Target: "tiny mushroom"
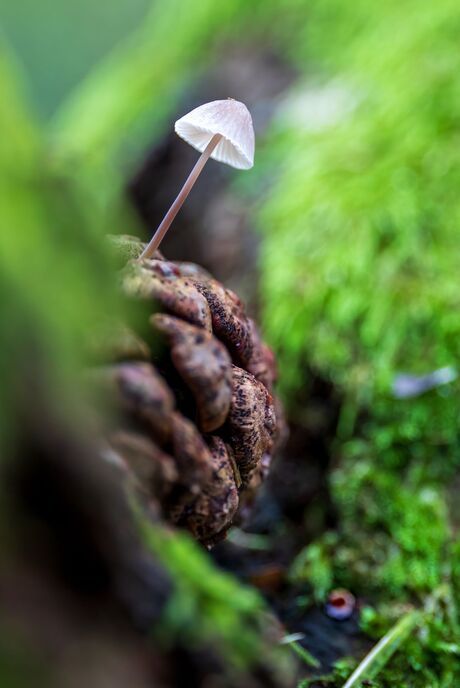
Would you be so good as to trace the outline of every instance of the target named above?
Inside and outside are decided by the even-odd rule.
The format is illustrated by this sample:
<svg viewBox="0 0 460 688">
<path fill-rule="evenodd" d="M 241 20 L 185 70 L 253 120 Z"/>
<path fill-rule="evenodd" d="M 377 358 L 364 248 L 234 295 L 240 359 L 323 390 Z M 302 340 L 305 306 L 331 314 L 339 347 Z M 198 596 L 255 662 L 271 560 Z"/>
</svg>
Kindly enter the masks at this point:
<svg viewBox="0 0 460 688">
<path fill-rule="evenodd" d="M 332 619 L 342 621 L 350 618 L 352 615 L 356 607 L 356 600 L 353 594 L 347 590 L 341 588 L 330 591 L 326 604 L 325 610 L 327 615 Z"/>
<path fill-rule="evenodd" d="M 151 240 L 142 253 L 138 260 L 151 257 L 158 248 L 167 231 L 191 190 L 209 157 L 238 169 L 249 169 L 253 166 L 254 154 L 254 132 L 251 116 L 247 108 L 243 103 L 230 98 L 225 100 L 218 100 L 199 106 L 175 122 L 175 132 L 188 143 L 202 153 L 178 195 L 159 226 Z"/>
</svg>

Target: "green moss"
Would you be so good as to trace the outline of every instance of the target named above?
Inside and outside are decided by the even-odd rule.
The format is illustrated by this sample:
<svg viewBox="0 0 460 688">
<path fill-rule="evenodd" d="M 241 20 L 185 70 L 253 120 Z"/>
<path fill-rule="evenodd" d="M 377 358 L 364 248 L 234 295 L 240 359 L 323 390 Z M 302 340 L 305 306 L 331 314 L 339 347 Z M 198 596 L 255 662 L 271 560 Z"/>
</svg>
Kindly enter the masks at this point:
<svg viewBox="0 0 460 688">
<path fill-rule="evenodd" d="M 213 647 L 228 661 L 228 673 L 240 672 L 255 664 L 264 665 L 283 682 L 292 683 L 294 667 L 289 649 L 273 643 L 279 632 L 269 615 L 264 602 L 257 592 L 245 586 L 228 574 L 216 569 L 210 557 L 187 533 L 169 532 L 160 527 L 141 521 L 141 526 L 147 546 L 163 564 L 174 582 L 174 590 L 160 628 L 154 632 L 159 643 L 167 644 L 172 641 L 184 643 L 192 648 Z"/>
<path fill-rule="evenodd" d="M 261 221 L 266 237 L 262 262 L 267 306 L 266 327 L 291 369 L 284 381 L 289 390 L 294 386 L 306 356 L 327 376 L 332 376 L 362 401 L 371 401 L 373 393 L 385 391 L 396 368 L 421 371 L 455 361 L 460 324 L 455 314 L 460 298 L 453 279 L 460 252 L 457 240 L 458 206 L 456 190 L 460 178 L 455 154 L 457 131 L 453 124 L 460 108 L 456 75 L 460 60 L 451 42 L 452 27 L 460 22 L 460 12 L 450 0 L 422 9 L 414 2 L 402 3 L 406 22 L 402 24 L 400 4 L 390 2 L 383 7 L 337 2 L 327 3 L 339 11 L 327 27 L 311 25 L 308 34 L 323 30 L 318 70 L 323 66 L 322 53 L 328 50 L 348 67 L 329 76 L 341 80 L 357 103 L 352 113 L 344 113 L 336 124 L 316 132 L 308 131 L 308 108 L 305 113 L 306 125 L 279 122 L 283 158 L 282 173 L 262 211 Z M 346 46 L 325 39 L 342 21 L 349 31 L 359 12 L 366 14 L 368 25 Z M 426 61 L 431 66 L 422 79 L 412 77 Z M 311 82 L 305 87 L 313 90 L 319 85 Z M 325 3 L 312 3 L 313 9 L 323 7 Z M 314 55 L 315 42 L 309 46 Z"/>
<path fill-rule="evenodd" d="M 455 40 L 460 26 L 460 9 L 453 0 L 422 4 L 412 1 L 379 3 L 313 0 L 309 5 L 310 17 L 291 45 L 291 54 L 306 77 L 296 96 L 304 106 L 300 117 L 287 106 L 273 129 L 267 161 L 279 163 L 277 179 L 258 217 L 265 238 L 262 249 L 262 293 L 266 296 L 264 328 L 279 353 L 285 399 L 293 407 L 302 387 L 308 386 L 307 370 L 333 383 L 344 399 L 333 450 L 336 464 L 329 483 L 338 512 L 338 530 L 311 544 L 292 567 L 295 579 L 309 582 L 318 600 L 334 585 L 343 585 L 378 606 L 381 634 L 388 630 L 395 609 L 409 602 L 422 608 L 447 583 L 451 592 L 451 613 L 428 614 L 423 633 L 415 636 L 382 673 L 375 686 L 445 686 L 456 672 L 458 635 L 456 617 L 459 583 L 459 549 L 455 542 L 458 525 L 452 488 L 459 464 L 460 383 L 454 383 L 409 400 L 394 400 L 390 386 L 398 371 L 422 374 L 446 365 L 457 366 L 460 336 L 460 292 L 456 279 L 460 262 L 458 189 L 460 178 L 457 156 L 460 109 L 459 56 Z M 312 123 L 311 98 L 326 98 L 330 113 L 322 124 Z"/>
</svg>

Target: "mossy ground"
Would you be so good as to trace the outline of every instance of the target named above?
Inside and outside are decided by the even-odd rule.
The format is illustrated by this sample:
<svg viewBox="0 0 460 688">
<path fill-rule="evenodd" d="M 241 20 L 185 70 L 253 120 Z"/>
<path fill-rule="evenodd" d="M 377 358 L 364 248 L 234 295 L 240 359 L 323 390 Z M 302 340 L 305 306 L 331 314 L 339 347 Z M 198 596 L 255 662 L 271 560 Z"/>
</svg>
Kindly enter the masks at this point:
<svg viewBox="0 0 460 688">
<path fill-rule="evenodd" d="M 451 686 L 460 677 L 458 621 L 460 551 L 458 546 L 459 388 L 458 381 L 411 399 L 395 399 L 391 384 L 398 371 L 418 374 L 458 363 L 460 324 L 460 293 L 457 277 L 460 257 L 457 148 L 460 107 L 458 72 L 460 58 L 454 42 L 460 25 L 459 7 L 449 0 L 423 5 L 411 1 L 376 4 L 335 1 L 310 3 L 311 16 L 296 56 L 311 60 L 303 94 L 329 94 L 331 108 L 337 100 L 338 113 L 312 130 L 307 104 L 303 121 L 284 115 L 275 128 L 271 156 L 279 156 L 281 172 L 259 217 L 265 239 L 262 258 L 265 327 L 280 356 L 287 402 L 308 382 L 302 374 L 307 361 L 316 375 L 331 381 L 342 393 L 343 403 L 334 450 L 335 467 L 329 480 L 338 515 L 338 529 L 309 546 L 294 565 L 294 578 L 308 582 L 319 600 L 333 586 L 344 585 L 373 605 L 362 614 L 363 628 L 378 635 L 387 630 L 407 605 L 429 610 L 422 625 L 372 685 Z"/>
</svg>

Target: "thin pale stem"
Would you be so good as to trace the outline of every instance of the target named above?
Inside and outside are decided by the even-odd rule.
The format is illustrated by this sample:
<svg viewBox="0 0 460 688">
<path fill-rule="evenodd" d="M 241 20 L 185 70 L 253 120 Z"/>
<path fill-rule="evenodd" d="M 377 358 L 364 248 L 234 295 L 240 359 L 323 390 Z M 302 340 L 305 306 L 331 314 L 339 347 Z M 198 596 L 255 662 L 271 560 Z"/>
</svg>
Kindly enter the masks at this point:
<svg viewBox="0 0 460 688">
<path fill-rule="evenodd" d="M 212 138 L 196 163 L 178 195 L 165 216 L 152 238 L 140 256 L 138 260 L 151 257 L 158 248 L 166 233 L 194 185 L 204 166 L 221 139 L 222 134 L 215 134 Z"/>
</svg>

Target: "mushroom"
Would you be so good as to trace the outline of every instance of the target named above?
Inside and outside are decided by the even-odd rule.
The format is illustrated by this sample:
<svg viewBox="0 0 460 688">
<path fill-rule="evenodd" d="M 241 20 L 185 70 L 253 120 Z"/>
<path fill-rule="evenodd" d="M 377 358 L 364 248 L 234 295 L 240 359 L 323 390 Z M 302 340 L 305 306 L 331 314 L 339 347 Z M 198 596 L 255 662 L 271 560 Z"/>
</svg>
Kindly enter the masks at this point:
<svg viewBox="0 0 460 688">
<path fill-rule="evenodd" d="M 226 100 L 218 100 L 199 106 L 175 122 L 175 130 L 177 134 L 196 149 L 202 153 L 178 195 L 165 216 L 149 243 L 140 255 L 139 260 L 151 257 L 159 246 L 171 224 L 191 190 L 209 157 L 238 169 L 249 169 L 253 166 L 254 154 L 254 133 L 251 115 L 243 103 L 230 98 Z"/>
</svg>

